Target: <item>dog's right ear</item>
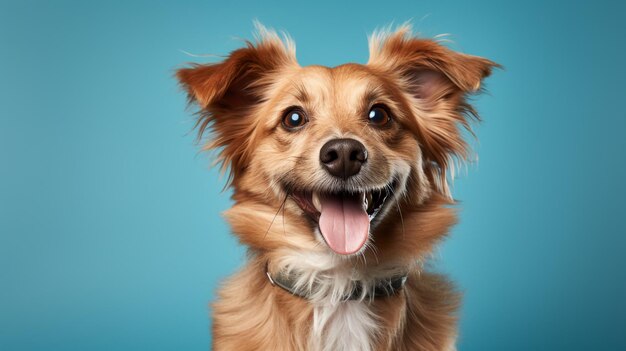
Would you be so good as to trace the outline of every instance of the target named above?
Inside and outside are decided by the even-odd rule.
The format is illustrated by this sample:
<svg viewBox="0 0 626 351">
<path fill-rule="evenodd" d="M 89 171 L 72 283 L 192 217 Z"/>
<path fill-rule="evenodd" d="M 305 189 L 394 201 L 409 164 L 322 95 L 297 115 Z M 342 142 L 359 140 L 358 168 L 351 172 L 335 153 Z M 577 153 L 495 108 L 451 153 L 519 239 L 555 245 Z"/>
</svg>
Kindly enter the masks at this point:
<svg viewBox="0 0 626 351">
<path fill-rule="evenodd" d="M 187 90 L 190 100 L 197 103 L 203 108 L 207 108 L 225 98 L 230 99 L 236 98 L 246 100 L 247 95 L 255 95 L 247 89 L 259 85 L 259 81 L 263 76 L 288 65 L 297 64 L 291 47 L 285 47 L 281 40 L 272 32 L 266 32 L 258 43 L 246 42 L 246 47 L 235 50 L 224 61 L 214 64 L 193 64 L 189 67 L 178 70 L 176 75 L 183 87 Z"/>
<path fill-rule="evenodd" d="M 267 89 L 271 84 L 276 72 L 291 66 L 297 66 L 294 45 L 289 39 L 281 40 L 275 32 L 270 31 L 259 25 L 259 39 L 256 43 L 246 42 L 246 47 L 235 50 L 222 62 L 211 64 L 193 64 L 186 68 L 178 69 L 176 75 L 182 86 L 187 91 L 190 103 L 197 103 L 200 108 L 200 114 L 197 124 L 199 138 L 208 129 L 213 130 L 212 139 L 204 149 L 221 149 L 217 160 L 222 162 L 222 170 L 230 169 L 229 179 L 235 178 L 248 162 L 249 152 L 256 124 L 253 118 L 255 107 L 266 98 Z"/>
</svg>

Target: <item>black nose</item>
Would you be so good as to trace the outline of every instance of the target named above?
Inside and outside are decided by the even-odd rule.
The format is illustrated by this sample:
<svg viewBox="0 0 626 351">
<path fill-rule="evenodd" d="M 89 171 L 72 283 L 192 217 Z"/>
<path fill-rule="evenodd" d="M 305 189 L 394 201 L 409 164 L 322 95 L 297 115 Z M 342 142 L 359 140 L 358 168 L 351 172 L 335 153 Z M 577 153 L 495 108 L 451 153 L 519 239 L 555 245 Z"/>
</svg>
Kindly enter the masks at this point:
<svg viewBox="0 0 626 351">
<path fill-rule="evenodd" d="M 327 142 L 320 150 L 320 160 L 325 169 L 333 176 L 346 179 L 360 172 L 362 164 L 367 160 L 367 151 L 362 143 L 353 139 L 335 139 Z"/>
</svg>

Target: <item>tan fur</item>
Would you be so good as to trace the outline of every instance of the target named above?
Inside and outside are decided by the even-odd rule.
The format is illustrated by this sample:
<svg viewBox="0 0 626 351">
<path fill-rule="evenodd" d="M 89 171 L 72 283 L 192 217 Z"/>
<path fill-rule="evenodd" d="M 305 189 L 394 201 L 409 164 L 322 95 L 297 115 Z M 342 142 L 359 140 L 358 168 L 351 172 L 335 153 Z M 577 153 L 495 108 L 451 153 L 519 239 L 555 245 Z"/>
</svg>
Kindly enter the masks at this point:
<svg viewBox="0 0 626 351">
<path fill-rule="evenodd" d="M 453 350 L 456 336 L 456 310 L 459 299 L 453 288 L 443 277 L 424 271 L 422 264 L 456 220 L 448 185 L 448 173 L 455 160 L 463 160 L 469 153 L 459 128 L 469 128 L 468 117 L 477 116 L 464 97 L 479 90 L 482 80 L 496 64 L 485 59 L 454 52 L 431 40 L 413 38 L 407 26 L 393 33 L 377 33 L 370 38 L 370 59 L 367 65 L 347 64 L 332 68 L 317 66 L 301 67 L 297 64 L 293 42 L 282 42 L 275 33 L 262 28 L 260 41 L 235 51 L 222 63 L 191 66 L 178 71 L 177 75 L 192 101 L 201 107 L 199 121 L 200 135 L 208 130 L 213 131 L 207 149 L 218 148 L 224 169 L 229 169 L 234 205 L 224 214 L 241 242 L 250 248 L 248 264 L 223 285 L 213 306 L 213 345 L 215 350 L 303 350 L 323 347 L 324 340 L 311 340 L 314 329 L 325 334 L 326 325 L 315 327 L 313 323 L 316 308 L 334 308 L 331 300 L 311 301 L 294 296 L 270 284 L 265 274 L 266 263 L 273 273 L 292 267 L 332 283 L 333 279 L 368 279 L 389 271 L 410 273 L 405 288 L 396 296 L 352 303 L 364 304 L 362 312 L 372 316 L 377 325 L 368 342 L 373 350 Z M 381 215 L 381 221 L 372 230 L 366 248 L 357 255 L 342 257 L 330 252 L 317 233 L 316 228 L 289 195 L 295 189 L 319 190 L 338 186 L 319 165 L 319 149 L 329 139 L 349 136 L 368 147 L 368 164 L 357 177 L 344 183 L 345 188 L 355 189 L 386 186 L 394 177 L 401 183 Z M 282 116 L 290 106 L 299 106 L 308 113 L 309 123 L 296 133 L 281 127 Z M 383 104 L 392 112 L 392 122 L 385 128 L 374 128 L 365 117 L 372 104 Z M 302 265 L 298 255 L 323 258 Z"/>
</svg>

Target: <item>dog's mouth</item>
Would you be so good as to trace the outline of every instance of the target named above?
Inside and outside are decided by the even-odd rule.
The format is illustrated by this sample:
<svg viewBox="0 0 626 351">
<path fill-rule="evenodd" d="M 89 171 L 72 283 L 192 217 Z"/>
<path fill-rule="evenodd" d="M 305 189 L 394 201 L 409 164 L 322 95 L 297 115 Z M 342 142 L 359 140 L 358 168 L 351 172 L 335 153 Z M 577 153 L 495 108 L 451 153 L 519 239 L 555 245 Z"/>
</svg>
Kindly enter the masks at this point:
<svg viewBox="0 0 626 351">
<path fill-rule="evenodd" d="M 320 232 L 326 243 L 334 252 L 344 255 L 351 255 L 361 250 L 366 243 L 369 236 L 370 226 L 376 219 L 395 189 L 397 183 L 395 180 L 380 188 L 375 188 L 362 191 L 319 192 L 309 191 L 294 191 L 291 196 L 301 209 L 318 224 Z"/>
</svg>

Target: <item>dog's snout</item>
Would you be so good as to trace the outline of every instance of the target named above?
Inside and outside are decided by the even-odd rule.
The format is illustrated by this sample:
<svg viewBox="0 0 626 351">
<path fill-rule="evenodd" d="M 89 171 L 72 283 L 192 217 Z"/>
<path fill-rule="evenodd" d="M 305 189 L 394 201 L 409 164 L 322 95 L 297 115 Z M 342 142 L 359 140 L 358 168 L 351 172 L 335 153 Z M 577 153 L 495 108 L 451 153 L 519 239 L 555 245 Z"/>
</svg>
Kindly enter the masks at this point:
<svg viewBox="0 0 626 351">
<path fill-rule="evenodd" d="M 365 146 L 357 140 L 347 139 L 334 139 L 327 142 L 320 150 L 320 160 L 324 168 L 333 176 L 346 179 L 359 173 L 363 163 L 366 162 L 368 156 Z"/>
</svg>

